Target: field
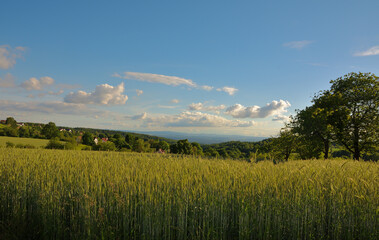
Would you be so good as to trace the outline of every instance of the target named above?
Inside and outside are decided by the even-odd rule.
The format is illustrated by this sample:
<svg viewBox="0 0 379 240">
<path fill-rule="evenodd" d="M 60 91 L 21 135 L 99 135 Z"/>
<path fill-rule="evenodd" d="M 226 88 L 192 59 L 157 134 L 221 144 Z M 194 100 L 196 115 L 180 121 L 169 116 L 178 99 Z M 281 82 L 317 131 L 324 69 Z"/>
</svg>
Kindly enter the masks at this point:
<svg viewBox="0 0 379 240">
<path fill-rule="evenodd" d="M 32 145 L 38 148 L 43 147 L 45 147 L 49 141 L 50 140 L 40 139 L 28 138 L 10 137 L 4 136 L 0 136 L 0 147 L 4 147 L 6 146 L 6 142 L 11 142 L 15 144 L 15 145 L 19 144 L 23 144 L 23 145 L 27 144 Z"/>
<path fill-rule="evenodd" d="M 0 148 L 0 239 L 377 239 L 379 227 L 379 164 L 370 162 L 360 162 L 349 160 L 321 160 L 295 161 L 275 165 L 271 162 L 251 163 L 228 160 L 211 160 L 193 157 L 183 157 L 171 155 L 104 152 L 10 149 Z"/>
</svg>

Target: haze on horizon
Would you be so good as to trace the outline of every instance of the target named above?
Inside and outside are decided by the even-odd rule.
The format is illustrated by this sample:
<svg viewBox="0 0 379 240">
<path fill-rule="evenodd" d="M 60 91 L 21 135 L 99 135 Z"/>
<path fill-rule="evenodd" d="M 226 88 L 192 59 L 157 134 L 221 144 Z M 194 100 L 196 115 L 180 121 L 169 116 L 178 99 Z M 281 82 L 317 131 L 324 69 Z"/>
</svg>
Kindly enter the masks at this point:
<svg viewBox="0 0 379 240">
<path fill-rule="evenodd" d="M 180 132 L 256 136 L 265 137 L 275 135 L 294 112 L 308 105 L 314 94 L 329 87 L 329 81 L 351 72 L 371 72 L 379 75 L 379 37 L 377 12 L 379 1 L 275 1 L 267 2 L 239 1 L 198 1 L 184 2 L 162 1 L 157 2 L 149 1 L 128 2 L 122 1 L 92 2 L 65 1 L 60 3 L 48 1 L 12 1 L 6 0 L 1 2 L 0 29 L 0 120 L 12 115 L 17 121 L 41 122 L 46 123 L 52 121 L 61 126 L 143 131 L 175 131 Z"/>
</svg>

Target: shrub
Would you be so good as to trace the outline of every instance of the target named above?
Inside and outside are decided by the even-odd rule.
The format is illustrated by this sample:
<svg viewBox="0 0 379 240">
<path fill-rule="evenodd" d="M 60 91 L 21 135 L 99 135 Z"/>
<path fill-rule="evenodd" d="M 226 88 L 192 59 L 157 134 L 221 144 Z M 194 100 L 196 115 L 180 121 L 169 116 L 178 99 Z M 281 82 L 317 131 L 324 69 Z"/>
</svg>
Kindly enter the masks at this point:
<svg viewBox="0 0 379 240">
<path fill-rule="evenodd" d="M 54 139 L 51 139 L 48 143 L 45 148 L 48 149 L 64 149 L 65 145 L 60 142 L 59 141 L 57 138 L 52 138 Z"/>
<path fill-rule="evenodd" d="M 6 147 L 9 148 L 14 148 L 15 146 L 15 144 L 11 142 L 7 141 L 6 143 Z"/>
</svg>

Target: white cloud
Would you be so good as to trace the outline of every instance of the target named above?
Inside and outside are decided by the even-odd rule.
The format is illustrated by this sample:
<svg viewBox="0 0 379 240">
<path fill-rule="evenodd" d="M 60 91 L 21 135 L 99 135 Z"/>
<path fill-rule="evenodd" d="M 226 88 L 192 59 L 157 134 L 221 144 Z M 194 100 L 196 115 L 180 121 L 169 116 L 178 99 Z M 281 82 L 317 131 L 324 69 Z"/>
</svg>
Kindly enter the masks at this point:
<svg viewBox="0 0 379 240">
<path fill-rule="evenodd" d="M 125 104 L 128 98 L 126 95 L 123 95 L 124 89 L 124 83 L 122 83 L 115 87 L 114 87 L 107 84 L 97 85 L 94 92 L 89 93 L 82 91 L 72 92 L 65 97 L 64 101 L 68 103 L 78 103 L 87 104 L 110 105 L 118 105 Z"/>
<path fill-rule="evenodd" d="M 263 118 L 271 116 L 280 116 L 285 112 L 287 112 L 287 108 L 291 106 L 291 104 L 287 101 L 282 100 L 278 101 L 275 101 L 275 100 L 270 103 L 266 104 L 266 106 L 262 107 L 257 106 L 245 107 L 240 104 L 236 104 L 228 108 L 227 108 L 225 113 L 234 117 L 235 118 Z"/>
<path fill-rule="evenodd" d="M 16 59 L 22 57 L 22 52 L 26 49 L 23 47 L 17 47 L 14 49 L 6 45 L 2 45 L 1 47 L 0 45 L 0 69 L 8 69 L 12 67 L 16 64 Z"/>
<path fill-rule="evenodd" d="M 172 98 L 171 103 L 175 103 L 176 104 L 180 102 L 178 99 L 173 99 Z"/>
<path fill-rule="evenodd" d="M 85 105 L 82 104 L 68 103 L 58 101 L 50 102 L 21 102 L 4 100 L 0 100 L 0 110 L 4 111 L 17 112 L 45 113 L 52 114 L 54 113 L 59 114 L 85 115 L 103 115 L 107 113 L 105 111 L 101 111 L 94 109 L 89 108 Z"/>
<path fill-rule="evenodd" d="M 295 41 L 284 43 L 283 46 L 290 48 L 292 48 L 300 50 L 302 49 L 313 42 L 314 41 L 304 40 L 302 41 Z"/>
<path fill-rule="evenodd" d="M 54 84 L 54 79 L 50 77 L 46 76 L 47 77 L 41 77 L 40 80 L 41 85 L 50 85 Z"/>
<path fill-rule="evenodd" d="M 45 97 L 47 95 L 55 96 L 59 96 L 59 95 L 63 94 L 64 91 L 62 90 L 60 90 L 56 92 L 52 91 L 51 91 L 40 93 L 36 96 L 41 97 Z M 30 94 L 26 97 L 32 98 L 36 98 L 35 97 L 33 94 Z"/>
<path fill-rule="evenodd" d="M 173 109 L 178 107 L 179 106 L 175 106 L 163 105 L 159 105 L 161 104 L 157 105 L 158 108 L 169 109 Z"/>
<path fill-rule="evenodd" d="M 143 90 L 136 89 L 138 90 L 136 90 L 137 96 L 139 96 L 143 94 Z"/>
<path fill-rule="evenodd" d="M 37 78 L 33 77 L 28 80 L 25 81 L 19 86 L 27 90 L 42 90 L 46 85 L 50 85 L 54 84 L 54 79 L 46 76 L 47 77 L 42 77 L 38 80 Z"/>
<path fill-rule="evenodd" d="M 372 47 L 369 49 L 365 51 L 355 53 L 354 56 L 366 56 L 379 55 L 379 46 L 375 46 L 373 47 Z"/>
<path fill-rule="evenodd" d="M 12 88 L 16 86 L 15 83 L 14 77 L 9 73 L 8 73 L 4 76 L 6 77 L 0 78 L 0 88 Z"/>
<path fill-rule="evenodd" d="M 233 95 L 239 90 L 233 87 L 228 87 L 226 86 L 222 88 L 218 88 L 217 91 L 222 91 L 228 93 L 229 95 Z"/>
<path fill-rule="evenodd" d="M 186 111 L 176 115 L 165 115 L 157 117 L 149 117 L 145 118 L 145 124 L 150 127 L 153 126 L 178 127 L 250 127 L 255 125 L 254 121 L 230 120 L 220 116 L 206 113 L 198 112 L 192 112 Z"/>
<path fill-rule="evenodd" d="M 278 115 L 276 116 L 271 120 L 275 121 L 279 121 L 288 122 L 290 121 L 290 117 L 288 116 L 282 115 Z"/>
<path fill-rule="evenodd" d="M 136 120 L 143 120 L 147 118 L 147 114 L 145 111 L 144 113 L 137 115 L 131 117 L 131 119 Z"/>
<path fill-rule="evenodd" d="M 225 105 L 213 106 L 208 106 L 204 104 L 199 102 L 200 103 L 193 103 L 188 106 L 188 109 L 192 111 L 200 111 L 200 110 L 204 111 L 208 111 L 212 112 L 219 113 L 219 111 L 225 109 L 226 107 Z"/>
<path fill-rule="evenodd" d="M 199 86 L 201 87 L 199 88 L 207 91 L 211 91 L 214 87 L 206 85 L 202 85 L 204 86 Z"/>
<path fill-rule="evenodd" d="M 170 76 L 155 74 L 149 73 L 129 72 L 124 72 L 122 77 L 120 74 L 116 73 L 111 76 L 119 78 L 137 80 L 147 82 L 155 83 L 159 83 L 173 86 L 186 85 L 190 87 L 196 87 L 197 85 L 192 80 L 178 77 L 174 76 Z"/>
</svg>

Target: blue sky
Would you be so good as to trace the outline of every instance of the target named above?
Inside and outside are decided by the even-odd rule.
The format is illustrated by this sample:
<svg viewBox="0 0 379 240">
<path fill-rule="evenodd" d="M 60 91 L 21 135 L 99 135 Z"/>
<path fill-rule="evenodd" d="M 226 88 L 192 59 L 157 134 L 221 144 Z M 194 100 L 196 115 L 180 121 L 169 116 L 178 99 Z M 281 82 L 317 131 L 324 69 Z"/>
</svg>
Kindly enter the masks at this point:
<svg viewBox="0 0 379 240">
<path fill-rule="evenodd" d="M 54 121 L 57 125 L 90 127 L 125 130 L 149 130 L 250 135 L 255 136 L 272 136 L 278 132 L 290 115 L 310 104 L 311 96 L 319 91 L 329 88 L 329 81 L 351 72 L 371 72 L 379 75 L 379 20 L 377 16 L 379 1 L 154 1 L 43 1 L 5 1 L 0 2 L 0 119 L 13 116 L 20 121 L 47 122 Z"/>
</svg>

